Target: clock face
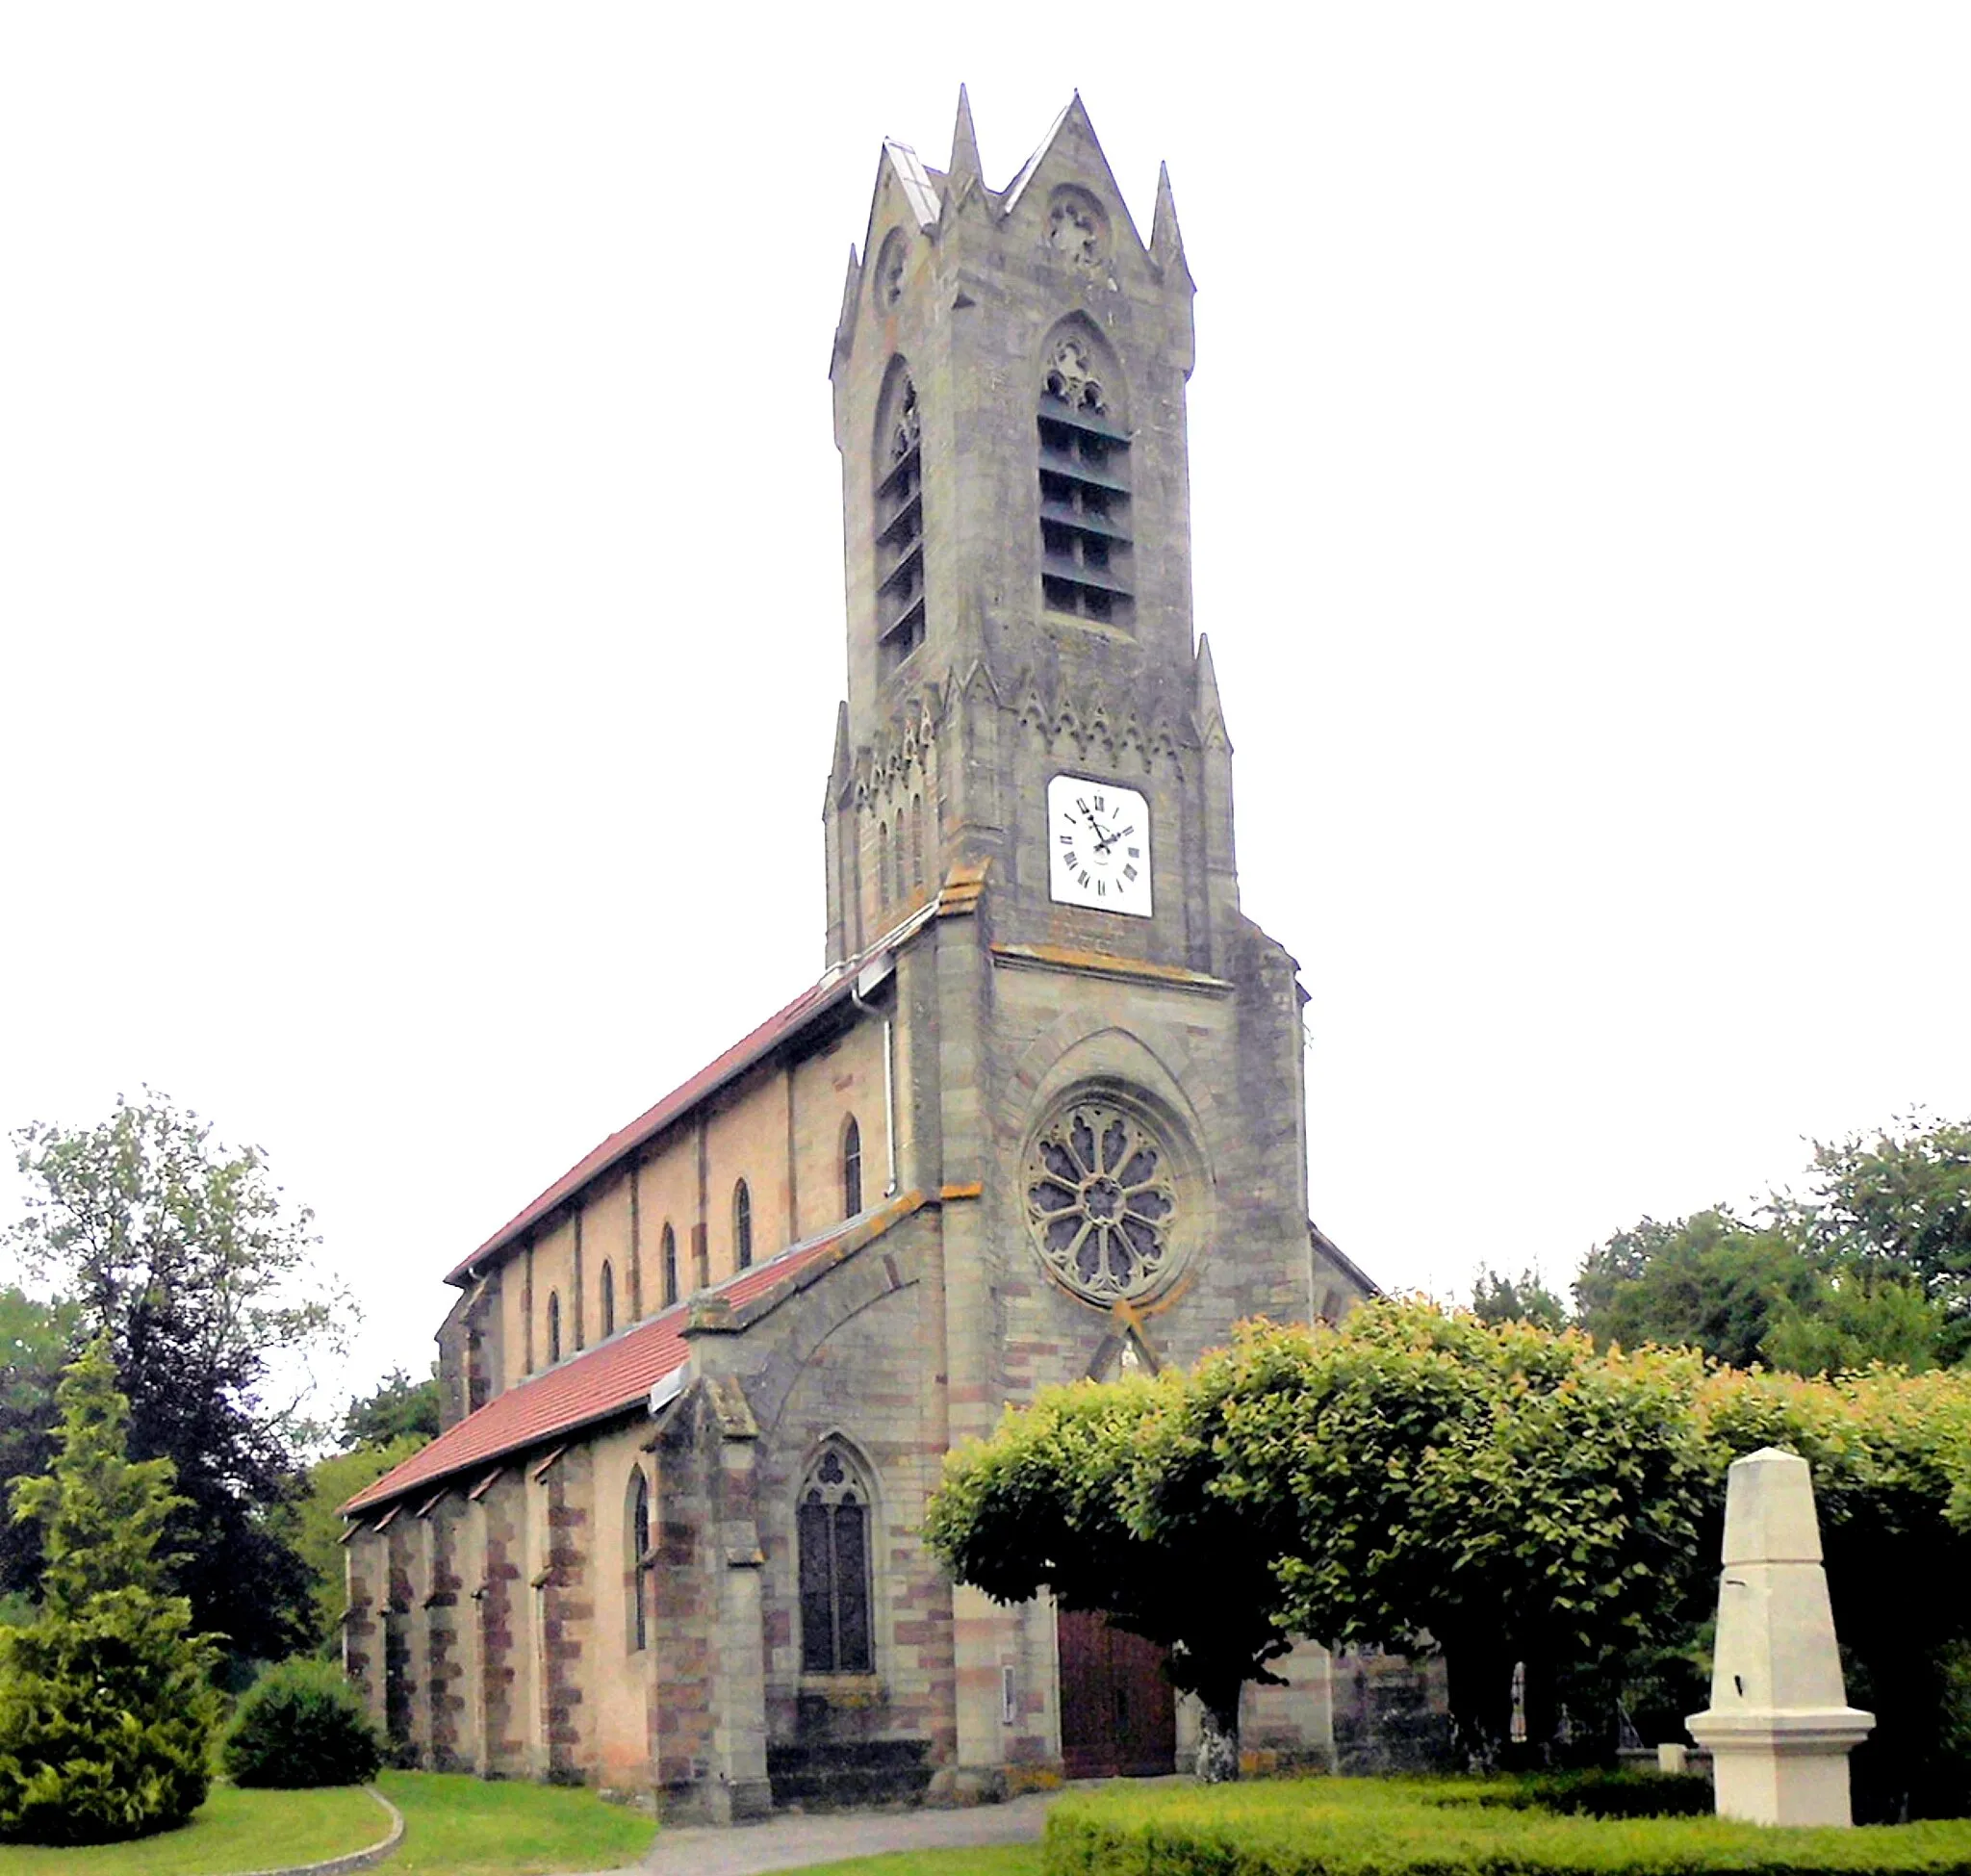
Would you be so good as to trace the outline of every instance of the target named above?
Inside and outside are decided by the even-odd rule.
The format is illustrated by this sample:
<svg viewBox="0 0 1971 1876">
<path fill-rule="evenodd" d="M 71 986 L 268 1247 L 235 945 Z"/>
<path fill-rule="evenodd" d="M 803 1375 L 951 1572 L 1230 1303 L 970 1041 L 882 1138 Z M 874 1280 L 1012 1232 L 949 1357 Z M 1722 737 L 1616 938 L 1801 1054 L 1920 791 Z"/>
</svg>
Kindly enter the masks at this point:
<svg viewBox="0 0 1971 1876">
<path fill-rule="evenodd" d="M 1140 916 L 1151 916 L 1150 820 L 1147 802 L 1140 792 L 1108 783 L 1063 774 L 1053 777 L 1047 787 L 1047 837 L 1051 897 L 1057 902 Z"/>
</svg>

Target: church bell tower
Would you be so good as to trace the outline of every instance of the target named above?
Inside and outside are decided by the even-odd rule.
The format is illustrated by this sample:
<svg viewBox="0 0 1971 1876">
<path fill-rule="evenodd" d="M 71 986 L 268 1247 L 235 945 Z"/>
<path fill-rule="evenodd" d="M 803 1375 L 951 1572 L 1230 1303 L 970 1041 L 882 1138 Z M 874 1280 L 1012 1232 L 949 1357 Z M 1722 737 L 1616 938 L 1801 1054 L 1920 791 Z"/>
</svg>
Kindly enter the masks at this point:
<svg viewBox="0 0 1971 1876">
<path fill-rule="evenodd" d="M 1138 233 L 1078 95 L 1003 192 L 985 184 L 968 103 L 961 90 L 949 168 L 931 171 L 908 144 L 883 144 L 861 255 L 852 249 L 832 362 L 835 436 L 842 461 L 849 680 L 826 797 L 829 963 L 858 954 L 919 907 L 959 864 L 988 868 L 1000 938 L 1069 945 L 1201 970 L 1220 969 L 1237 913 L 1229 751 L 1207 647 L 1192 636 L 1185 396 L 1192 362 L 1192 292 L 1167 173 L 1160 176 L 1148 243 Z"/>
</svg>

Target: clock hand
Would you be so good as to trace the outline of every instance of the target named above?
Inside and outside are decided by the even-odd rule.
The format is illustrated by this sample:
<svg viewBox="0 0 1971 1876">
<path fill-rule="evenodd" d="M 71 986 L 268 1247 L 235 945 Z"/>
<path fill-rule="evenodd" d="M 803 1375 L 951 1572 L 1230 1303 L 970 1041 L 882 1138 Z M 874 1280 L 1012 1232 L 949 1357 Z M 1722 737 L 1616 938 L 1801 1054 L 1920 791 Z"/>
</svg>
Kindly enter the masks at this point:
<svg viewBox="0 0 1971 1876">
<path fill-rule="evenodd" d="M 1127 836 L 1133 830 L 1133 825 L 1124 827 L 1096 841 L 1098 851 L 1106 851 L 1120 839 Z"/>
</svg>

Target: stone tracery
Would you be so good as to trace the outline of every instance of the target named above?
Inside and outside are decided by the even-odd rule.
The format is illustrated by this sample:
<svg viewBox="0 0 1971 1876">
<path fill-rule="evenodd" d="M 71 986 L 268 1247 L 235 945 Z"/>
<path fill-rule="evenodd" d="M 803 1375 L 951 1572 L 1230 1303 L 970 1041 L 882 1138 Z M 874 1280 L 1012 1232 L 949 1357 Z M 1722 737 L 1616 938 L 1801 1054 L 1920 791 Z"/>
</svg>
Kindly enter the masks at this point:
<svg viewBox="0 0 1971 1876">
<path fill-rule="evenodd" d="M 1106 219 L 1094 200 L 1076 189 L 1059 192 L 1050 208 L 1047 240 L 1050 247 L 1085 268 L 1098 268 L 1106 255 Z"/>
<path fill-rule="evenodd" d="M 1043 380 L 1047 394 L 1075 409 L 1092 415 L 1106 415 L 1108 407 L 1103 386 L 1095 374 L 1088 347 L 1077 337 L 1069 336 L 1062 339 L 1056 346 Z"/>
<path fill-rule="evenodd" d="M 1168 1150 L 1139 1115 L 1107 1100 L 1084 1099 L 1067 1106 L 1037 1134 L 1029 1156 L 1026 1195 L 1030 1230 L 1043 1260 L 1062 1282 L 1087 1299 L 1105 1304 L 1136 1298 L 1154 1288 L 1168 1267 L 1177 1197 L 1170 1176 Z"/>
</svg>

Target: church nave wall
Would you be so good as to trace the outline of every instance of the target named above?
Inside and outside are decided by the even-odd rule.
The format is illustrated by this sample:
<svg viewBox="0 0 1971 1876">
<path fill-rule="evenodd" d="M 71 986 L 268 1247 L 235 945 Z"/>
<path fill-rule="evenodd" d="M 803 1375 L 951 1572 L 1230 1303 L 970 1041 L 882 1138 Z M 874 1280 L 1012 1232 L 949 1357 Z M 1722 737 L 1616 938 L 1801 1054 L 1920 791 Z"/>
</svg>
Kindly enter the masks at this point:
<svg viewBox="0 0 1971 1876">
<path fill-rule="evenodd" d="M 879 1018 L 867 1017 L 851 1025 L 818 1052 L 800 1059 L 793 1068 L 793 1149 L 797 1201 L 796 1242 L 817 1234 L 850 1215 L 844 1191 L 842 1155 L 846 1121 L 855 1117 L 859 1140 L 860 1208 L 878 1205 L 892 1182 L 885 1107 L 883 1025 Z"/>
<path fill-rule="evenodd" d="M 706 1214 L 711 1283 L 720 1282 L 743 1268 L 764 1261 L 791 1241 L 789 1137 L 784 1070 L 765 1064 L 713 1101 L 706 1117 Z M 751 1243 L 742 1258 L 739 1186 L 743 1179 L 746 1190 L 746 1226 Z"/>
</svg>

